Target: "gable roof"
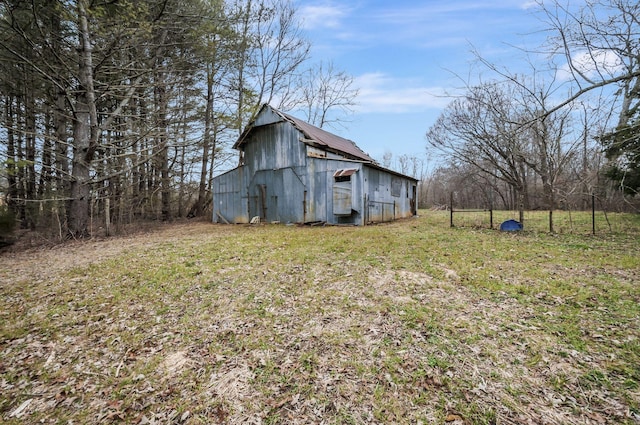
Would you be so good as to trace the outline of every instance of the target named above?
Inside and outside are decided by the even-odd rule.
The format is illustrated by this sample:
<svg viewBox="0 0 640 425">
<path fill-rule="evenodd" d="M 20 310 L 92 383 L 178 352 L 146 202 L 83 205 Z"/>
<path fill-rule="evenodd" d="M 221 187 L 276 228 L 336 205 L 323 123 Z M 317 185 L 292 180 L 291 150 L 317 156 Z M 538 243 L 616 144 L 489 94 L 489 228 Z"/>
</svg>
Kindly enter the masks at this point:
<svg viewBox="0 0 640 425">
<path fill-rule="evenodd" d="M 370 162 L 375 164 L 377 162 L 363 151 L 351 140 L 338 136 L 278 110 L 265 103 L 256 117 L 257 118 L 268 107 L 272 112 L 278 115 L 281 119 L 290 123 L 304 135 L 304 143 L 309 144 L 318 148 L 343 154 L 351 159 L 355 159 Z M 255 126 L 256 120 L 255 118 L 246 128 L 233 147 L 239 150 L 249 132 Z"/>
</svg>

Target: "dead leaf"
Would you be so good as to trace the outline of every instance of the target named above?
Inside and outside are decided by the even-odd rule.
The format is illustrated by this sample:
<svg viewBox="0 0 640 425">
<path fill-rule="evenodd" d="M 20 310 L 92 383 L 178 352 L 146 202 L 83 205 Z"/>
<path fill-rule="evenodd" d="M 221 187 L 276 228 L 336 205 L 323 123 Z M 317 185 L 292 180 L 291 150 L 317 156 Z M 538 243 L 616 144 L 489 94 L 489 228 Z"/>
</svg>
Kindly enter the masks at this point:
<svg viewBox="0 0 640 425">
<path fill-rule="evenodd" d="M 29 399 L 25 401 L 9 415 L 9 417 L 13 417 L 20 418 L 23 414 L 25 410 L 33 401 L 33 399 Z"/>
<path fill-rule="evenodd" d="M 460 421 L 464 421 L 463 417 L 458 414 L 451 414 L 451 413 L 447 415 L 445 419 L 445 422 L 449 423 L 450 422 Z"/>
</svg>

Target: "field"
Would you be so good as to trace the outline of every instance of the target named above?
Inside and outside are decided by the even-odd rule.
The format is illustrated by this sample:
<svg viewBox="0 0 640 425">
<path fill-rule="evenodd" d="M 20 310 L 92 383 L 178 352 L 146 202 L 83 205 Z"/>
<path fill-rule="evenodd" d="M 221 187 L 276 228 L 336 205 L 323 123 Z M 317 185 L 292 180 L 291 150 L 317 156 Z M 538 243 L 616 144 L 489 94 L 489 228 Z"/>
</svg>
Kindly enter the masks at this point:
<svg viewBox="0 0 640 425">
<path fill-rule="evenodd" d="M 0 254 L 0 422 L 11 424 L 33 423 L 236 424 L 389 424 L 640 424 L 640 216 L 625 216 L 625 232 L 610 231 L 592 236 L 589 231 L 552 234 L 541 232 L 506 233 L 470 227 L 448 228 L 448 212 L 421 211 L 421 217 L 383 225 L 363 227 L 225 226 L 199 222 L 166 225 L 146 233 Z"/>
</svg>

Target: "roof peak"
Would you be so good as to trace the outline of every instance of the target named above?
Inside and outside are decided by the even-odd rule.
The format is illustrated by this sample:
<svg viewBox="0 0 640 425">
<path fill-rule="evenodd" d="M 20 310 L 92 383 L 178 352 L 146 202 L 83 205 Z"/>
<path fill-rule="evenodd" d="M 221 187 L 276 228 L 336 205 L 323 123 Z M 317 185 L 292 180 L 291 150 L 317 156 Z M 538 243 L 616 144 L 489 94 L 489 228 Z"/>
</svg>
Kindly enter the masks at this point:
<svg viewBox="0 0 640 425">
<path fill-rule="evenodd" d="M 275 108 L 270 105 L 266 104 L 261 108 L 260 113 L 267 106 L 284 119 L 288 121 L 308 138 L 332 150 L 334 150 L 356 159 L 374 163 L 377 162 L 359 147 L 355 142 L 349 139 L 339 136 L 324 129 L 313 125 L 307 122 Z"/>
</svg>

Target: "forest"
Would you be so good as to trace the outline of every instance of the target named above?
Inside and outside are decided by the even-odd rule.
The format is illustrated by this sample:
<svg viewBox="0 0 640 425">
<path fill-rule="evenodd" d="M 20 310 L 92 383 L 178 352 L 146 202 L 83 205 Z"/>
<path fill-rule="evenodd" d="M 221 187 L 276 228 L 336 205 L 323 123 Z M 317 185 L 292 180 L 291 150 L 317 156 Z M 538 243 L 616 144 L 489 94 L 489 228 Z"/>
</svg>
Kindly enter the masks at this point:
<svg viewBox="0 0 640 425">
<path fill-rule="evenodd" d="M 20 228 L 44 231 L 60 239 L 87 237 L 100 227 L 115 232 L 122 226 L 149 220 L 168 221 L 176 218 L 208 216 L 211 202 L 210 181 L 217 172 L 234 167 L 239 159 L 230 147 L 261 105 L 267 102 L 284 111 L 298 110 L 309 123 L 322 127 L 350 112 L 359 95 L 353 78 L 332 63 L 314 62 L 295 3 L 285 0 L 33 0 L 1 0 L 0 7 L 0 206 L 3 222 L 19 223 Z M 530 60 L 528 73 L 508 70 L 476 54 L 485 77 L 466 80 L 434 124 L 425 123 L 425 157 L 385 155 L 380 165 L 420 178 L 420 208 L 444 206 L 453 192 L 459 205 L 470 208 L 519 209 L 584 209 L 595 193 L 602 209 L 637 212 L 640 181 L 640 45 L 639 4 L 626 0 L 602 0 L 570 7 L 561 2 L 538 2 L 538 12 L 548 28 L 546 42 L 536 54 L 547 62 Z"/>
<path fill-rule="evenodd" d="M 164 220 L 205 215 L 211 200 L 208 183 L 219 168 L 233 168 L 236 158 L 229 148 L 260 105 L 268 102 L 287 110 L 294 107 L 307 113 L 306 119 L 320 127 L 330 121 L 329 110 L 348 108 L 356 93 L 352 78 L 329 63 L 311 63 L 310 45 L 301 32 L 301 21 L 291 2 L 281 0 L 237 1 L 200 0 L 94 1 L 41 1 L 1 1 L 0 8 L 0 100 L 2 107 L 0 126 L 0 158 L 2 165 L 0 188 L 4 203 L 24 228 L 47 229 L 62 237 L 85 237 L 98 221 L 120 225 L 145 220 Z"/>
</svg>

